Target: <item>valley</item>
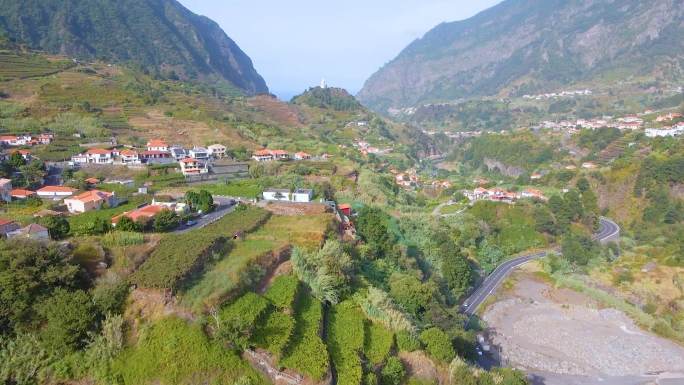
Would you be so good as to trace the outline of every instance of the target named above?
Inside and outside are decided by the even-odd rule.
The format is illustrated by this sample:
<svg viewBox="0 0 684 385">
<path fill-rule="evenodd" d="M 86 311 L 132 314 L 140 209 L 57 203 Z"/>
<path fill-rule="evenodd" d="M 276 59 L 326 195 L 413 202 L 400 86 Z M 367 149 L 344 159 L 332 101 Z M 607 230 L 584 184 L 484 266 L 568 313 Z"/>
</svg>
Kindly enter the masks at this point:
<svg viewBox="0 0 684 385">
<path fill-rule="evenodd" d="M 642 2 L 577 1 L 571 5 L 507 0 L 466 21 L 440 25 L 410 46 L 369 80 L 359 96 L 324 83 L 283 102 L 270 93 L 248 58 L 215 23 L 167 0 L 137 4 L 104 0 L 98 14 L 89 0 L 72 9 L 75 18 L 58 19 L 67 5 L 45 6 L 44 13 L 32 13 L 29 2 L 1 3 L 0 33 L 0 382 L 6 384 L 83 384 L 386 385 L 669 384 L 684 380 L 684 144 L 684 110 L 678 44 L 666 53 L 656 50 L 677 34 L 681 4 L 659 0 L 648 10 Z M 471 32 L 493 21 L 505 21 L 475 37 Z M 660 20 L 651 30 L 633 20 L 640 11 L 645 22 Z M 637 43 L 630 49 L 621 34 L 631 34 Z M 153 45 L 141 37 L 142 30 L 157 38 Z M 599 48 L 613 53 L 609 59 L 595 56 Z M 561 17 L 562 28 L 549 22 Z"/>
</svg>

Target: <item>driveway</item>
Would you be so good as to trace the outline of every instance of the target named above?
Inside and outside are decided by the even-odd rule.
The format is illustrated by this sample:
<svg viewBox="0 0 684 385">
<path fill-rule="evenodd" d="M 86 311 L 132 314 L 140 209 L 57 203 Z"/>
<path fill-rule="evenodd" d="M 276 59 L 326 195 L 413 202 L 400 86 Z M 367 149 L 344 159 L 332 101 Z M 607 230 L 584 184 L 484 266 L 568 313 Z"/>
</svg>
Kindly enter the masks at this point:
<svg viewBox="0 0 684 385">
<path fill-rule="evenodd" d="M 219 219 L 235 210 L 237 205 L 230 205 L 231 198 L 219 197 L 213 197 L 214 202 L 218 205 L 214 211 L 208 214 L 203 217 L 196 220 L 196 224 L 192 226 L 182 225 L 172 232 L 180 234 L 186 233 L 191 230 L 203 227 L 214 221 Z"/>
</svg>

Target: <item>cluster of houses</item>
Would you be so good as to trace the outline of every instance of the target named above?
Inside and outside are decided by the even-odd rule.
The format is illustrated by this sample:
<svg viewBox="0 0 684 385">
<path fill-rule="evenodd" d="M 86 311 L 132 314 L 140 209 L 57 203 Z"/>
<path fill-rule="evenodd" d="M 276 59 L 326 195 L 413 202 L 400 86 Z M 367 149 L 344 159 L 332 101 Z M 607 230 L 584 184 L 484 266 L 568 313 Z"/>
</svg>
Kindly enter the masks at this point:
<svg viewBox="0 0 684 385">
<path fill-rule="evenodd" d="M 408 189 L 414 186 L 420 186 L 422 183 L 419 178 L 417 174 L 418 170 L 414 168 L 410 168 L 401 173 L 395 169 L 390 170 L 391 173 L 395 175 L 395 182 L 396 184 L 404 187 L 404 189 Z M 426 184 L 434 187 L 438 187 L 451 188 L 452 184 L 448 181 L 441 182 L 436 180 Z"/>
<path fill-rule="evenodd" d="M 535 95 L 523 95 L 523 99 L 534 99 L 538 100 L 547 99 L 557 99 L 558 97 L 571 96 L 585 96 L 592 95 L 592 91 L 585 89 L 586 90 L 567 91 L 563 91 L 559 93 L 551 93 Z"/>
<path fill-rule="evenodd" d="M 54 133 L 44 133 L 37 137 L 37 138 L 30 135 L 10 135 L 0 136 L 0 145 L 7 146 L 32 146 L 36 145 L 49 144 L 54 138 Z"/>
<path fill-rule="evenodd" d="M 258 162 L 273 161 L 282 160 L 286 160 L 291 159 L 289 155 L 286 151 L 282 150 L 276 150 L 264 149 L 252 153 L 252 159 Z M 316 157 L 302 151 L 298 151 L 292 158 L 295 160 L 310 160 Z M 323 159 L 329 159 L 335 156 L 325 153 L 317 157 Z"/>
<path fill-rule="evenodd" d="M 507 190 L 499 188 L 492 188 L 488 189 L 481 187 L 479 187 L 471 191 L 466 190 L 461 192 L 471 201 L 485 200 L 502 201 L 514 201 L 523 198 L 536 198 L 544 201 L 548 201 L 548 198 L 539 190 L 531 188 L 527 189 L 520 193 L 508 192 Z"/>
<path fill-rule="evenodd" d="M 358 148 L 359 152 L 361 152 L 363 155 L 372 154 L 390 153 L 393 149 L 392 148 L 380 149 L 376 147 L 371 146 L 371 144 L 365 141 L 360 141 L 352 143 L 352 146 Z"/>
<path fill-rule="evenodd" d="M 541 122 L 540 126 L 546 128 L 552 129 L 556 131 L 563 130 L 570 134 L 579 134 L 580 130 L 577 127 L 594 130 L 605 127 L 613 127 L 622 130 L 638 130 L 642 129 L 644 125 L 644 121 L 641 116 L 652 114 L 653 110 L 648 110 L 644 112 L 636 115 L 638 116 L 628 116 L 615 119 L 611 116 L 605 116 L 589 120 L 585 119 L 579 119 L 575 121 L 564 120 L 559 122 L 547 121 Z M 646 128 L 645 133 L 647 137 L 676 137 L 681 136 L 684 131 L 684 122 L 678 122 L 678 123 L 658 128 Z M 676 113 L 668 113 L 668 114 L 657 117 L 654 122 L 663 123 L 682 118 L 682 114 Z"/>
<path fill-rule="evenodd" d="M 446 135 L 450 138 L 459 138 L 466 137 L 479 136 L 485 133 L 490 134 L 495 134 L 495 131 L 488 131 L 479 130 L 475 131 L 456 131 L 458 132 L 445 131 L 441 132 Z M 438 133 L 438 131 L 422 130 L 422 133 L 427 135 L 432 136 Z"/>
</svg>

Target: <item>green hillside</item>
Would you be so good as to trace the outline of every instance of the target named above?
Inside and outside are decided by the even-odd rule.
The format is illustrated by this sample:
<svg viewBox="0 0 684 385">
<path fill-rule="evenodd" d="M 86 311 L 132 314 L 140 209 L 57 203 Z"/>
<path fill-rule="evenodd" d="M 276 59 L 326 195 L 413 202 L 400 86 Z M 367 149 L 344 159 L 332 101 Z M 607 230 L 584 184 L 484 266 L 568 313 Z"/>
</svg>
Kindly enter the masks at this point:
<svg viewBox="0 0 684 385">
<path fill-rule="evenodd" d="M 193 14 L 175 0 L 131 1 L 92 0 L 55 2 L 40 0 L 2 0 L 0 4 L 0 31 L 18 43 L 53 54 L 60 54 L 91 62 L 98 60 L 114 63 L 137 61 L 161 76 L 169 78 L 181 77 L 189 79 L 200 79 L 207 82 L 227 81 L 247 93 L 269 92 L 265 82 L 253 67 L 251 60 L 221 29 L 215 22 L 205 17 Z"/>
<path fill-rule="evenodd" d="M 409 107 L 436 101 L 454 101 L 462 98 L 488 96 L 506 97 L 557 91 L 570 85 L 587 81 L 614 81 L 615 77 L 641 76 L 646 75 L 674 84 L 682 79 L 684 73 L 681 59 L 684 49 L 680 38 L 682 34 L 681 15 L 675 12 L 668 12 L 662 17 L 659 10 L 669 7 L 667 0 L 648 2 L 637 0 L 618 2 L 603 0 L 547 1 L 506 0 L 466 20 L 440 24 L 410 44 L 395 58 L 368 79 L 358 98 L 365 106 L 384 114 L 389 107 Z"/>
</svg>

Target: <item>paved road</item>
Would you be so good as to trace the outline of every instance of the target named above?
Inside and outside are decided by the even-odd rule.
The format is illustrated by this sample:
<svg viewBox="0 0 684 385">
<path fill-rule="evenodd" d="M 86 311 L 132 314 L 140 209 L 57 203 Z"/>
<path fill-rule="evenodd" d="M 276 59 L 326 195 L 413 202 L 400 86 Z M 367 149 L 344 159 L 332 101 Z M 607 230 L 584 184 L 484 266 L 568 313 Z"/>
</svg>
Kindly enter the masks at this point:
<svg viewBox="0 0 684 385">
<path fill-rule="evenodd" d="M 214 202 L 218 204 L 218 207 L 212 212 L 197 220 L 195 225 L 189 227 L 185 225 L 182 225 L 172 232 L 180 234 L 188 232 L 190 230 L 202 227 L 210 223 L 211 222 L 219 219 L 231 212 L 236 208 L 236 205 L 230 205 L 231 198 L 219 197 L 213 197 Z"/>
<path fill-rule="evenodd" d="M 504 278 L 505 278 L 518 267 L 531 261 L 536 258 L 545 256 L 546 251 L 542 251 L 537 253 L 518 257 L 507 261 L 503 263 L 494 270 L 489 277 L 487 277 L 477 290 L 467 299 L 468 307 L 463 310 L 463 314 L 468 315 L 468 322 L 472 318 L 478 308 L 493 292 Z M 619 226 L 609 219 L 600 218 L 600 232 L 592 238 L 604 242 L 619 233 Z M 555 249 L 556 252 L 560 252 L 560 249 Z"/>
</svg>

